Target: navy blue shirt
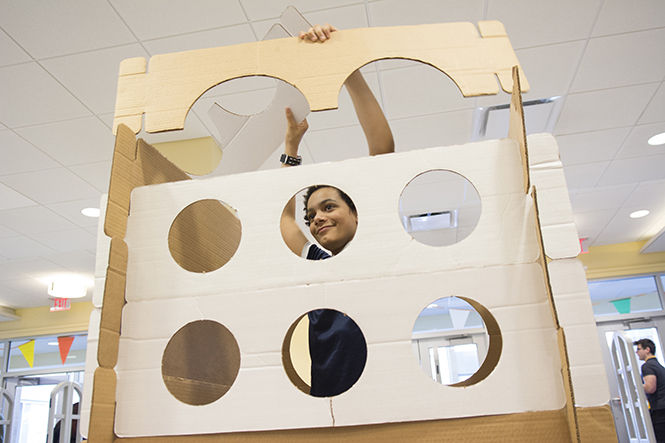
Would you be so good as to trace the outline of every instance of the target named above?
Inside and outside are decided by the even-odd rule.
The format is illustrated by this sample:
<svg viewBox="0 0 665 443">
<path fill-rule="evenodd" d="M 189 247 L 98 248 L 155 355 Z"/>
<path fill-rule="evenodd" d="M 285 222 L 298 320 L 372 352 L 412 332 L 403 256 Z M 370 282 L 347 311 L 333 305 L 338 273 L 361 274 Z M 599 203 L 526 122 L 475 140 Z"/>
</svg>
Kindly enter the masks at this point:
<svg viewBox="0 0 665 443">
<path fill-rule="evenodd" d="M 318 397 L 324 397 L 335 396 L 348 390 L 359 378 L 365 366 L 367 354 L 366 342 L 360 329 L 355 322 L 346 315 L 338 311 L 329 309 L 318 309 L 308 312 L 309 324 L 309 345 L 311 361 L 311 384 L 310 395 Z M 316 246 L 312 244 L 308 250 L 307 259 L 314 260 L 330 259 L 330 255 Z"/>
<path fill-rule="evenodd" d="M 655 375 L 657 384 L 656 391 L 652 394 L 646 394 L 651 410 L 665 409 L 665 368 L 659 363 L 655 357 L 647 359 L 641 368 L 642 377 L 649 375 Z"/>
</svg>

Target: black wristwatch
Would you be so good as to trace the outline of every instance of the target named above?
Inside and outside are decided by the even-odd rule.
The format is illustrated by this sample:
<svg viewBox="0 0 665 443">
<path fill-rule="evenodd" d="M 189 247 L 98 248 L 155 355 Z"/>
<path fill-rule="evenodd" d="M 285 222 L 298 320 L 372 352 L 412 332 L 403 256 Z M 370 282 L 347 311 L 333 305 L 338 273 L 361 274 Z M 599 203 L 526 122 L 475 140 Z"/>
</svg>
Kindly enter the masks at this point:
<svg viewBox="0 0 665 443">
<path fill-rule="evenodd" d="M 300 156 L 293 157 L 286 154 L 282 154 L 280 158 L 280 162 L 286 165 L 293 166 L 301 165 L 302 161 L 302 157 Z"/>
</svg>

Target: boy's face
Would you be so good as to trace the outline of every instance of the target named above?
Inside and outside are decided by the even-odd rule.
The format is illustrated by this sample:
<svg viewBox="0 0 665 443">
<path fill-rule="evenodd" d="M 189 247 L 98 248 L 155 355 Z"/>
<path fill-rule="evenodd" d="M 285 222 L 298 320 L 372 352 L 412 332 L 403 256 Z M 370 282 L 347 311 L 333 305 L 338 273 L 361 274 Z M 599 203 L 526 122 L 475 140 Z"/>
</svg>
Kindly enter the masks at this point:
<svg viewBox="0 0 665 443">
<path fill-rule="evenodd" d="M 310 232 L 321 246 L 329 250 L 335 255 L 340 252 L 353 238 L 356 231 L 358 220 L 356 215 L 342 198 L 337 189 L 329 187 L 324 187 L 313 192 L 308 200 L 307 211 L 307 218 L 310 224 Z"/>
</svg>

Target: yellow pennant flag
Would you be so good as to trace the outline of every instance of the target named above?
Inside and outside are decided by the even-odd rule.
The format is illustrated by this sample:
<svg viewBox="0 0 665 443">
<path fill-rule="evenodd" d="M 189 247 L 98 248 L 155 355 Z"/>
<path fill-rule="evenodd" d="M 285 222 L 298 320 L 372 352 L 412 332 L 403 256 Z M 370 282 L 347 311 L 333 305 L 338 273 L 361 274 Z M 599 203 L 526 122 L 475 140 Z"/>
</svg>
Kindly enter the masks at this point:
<svg viewBox="0 0 665 443">
<path fill-rule="evenodd" d="M 35 340 L 31 340 L 23 345 L 18 346 L 18 348 L 21 352 L 31 368 L 33 367 L 34 361 L 34 356 Z"/>
</svg>

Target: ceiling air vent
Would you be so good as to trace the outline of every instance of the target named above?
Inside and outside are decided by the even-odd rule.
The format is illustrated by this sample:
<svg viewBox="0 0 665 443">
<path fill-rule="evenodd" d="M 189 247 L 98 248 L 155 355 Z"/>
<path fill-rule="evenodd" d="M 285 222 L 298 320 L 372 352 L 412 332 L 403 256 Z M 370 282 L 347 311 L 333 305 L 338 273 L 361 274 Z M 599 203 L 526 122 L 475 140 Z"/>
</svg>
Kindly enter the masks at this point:
<svg viewBox="0 0 665 443">
<path fill-rule="evenodd" d="M 500 105 L 485 107 L 479 107 L 474 110 L 471 141 L 478 141 L 488 139 L 498 139 L 507 137 L 509 124 L 509 104 Z M 527 134 L 540 133 L 551 133 L 558 118 L 563 102 L 561 95 L 553 97 L 523 102 L 526 130 Z"/>
</svg>

